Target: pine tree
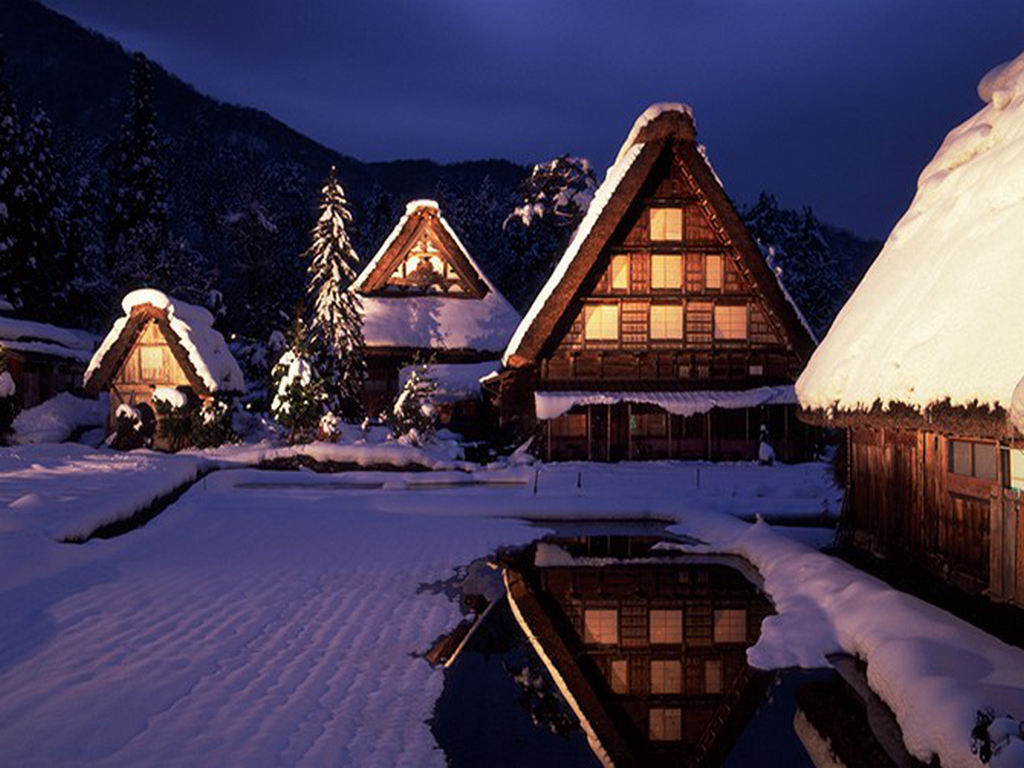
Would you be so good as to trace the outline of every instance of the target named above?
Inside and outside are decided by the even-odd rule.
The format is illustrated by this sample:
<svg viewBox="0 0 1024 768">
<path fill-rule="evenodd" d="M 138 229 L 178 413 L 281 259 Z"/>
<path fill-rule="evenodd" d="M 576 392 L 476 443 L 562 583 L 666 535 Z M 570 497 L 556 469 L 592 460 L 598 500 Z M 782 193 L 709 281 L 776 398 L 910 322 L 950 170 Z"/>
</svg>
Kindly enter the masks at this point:
<svg viewBox="0 0 1024 768">
<path fill-rule="evenodd" d="M 294 324 L 289 345 L 271 371 L 273 398 L 271 404 L 271 416 L 288 431 L 289 443 L 308 442 L 314 438 L 327 405 L 328 398 L 324 382 L 317 367 L 310 344 L 306 326 L 299 312 Z"/>
<path fill-rule="evenodd" d="M 374 253 L 379 249 L 394 226 L 398 218 L 398 213 L 394 199 L 392 195 L 375 182 L 365 201 L 363 223 L 359 229 L 363 253 Z"/>
<path fill-rule="evenodd" d="M 311 343 L 317 352 L 317 360 L 328 384 L 329 410 L 349 420 L 358 420 L 362 414 L 362 393 L 365 374 L 365 348 L 362 330 L 362 315 L 358 297 L 346 288 L 356 278 L 359 259 L 346 231 L 346 225 L 351 219 L 344 190 L 337 178 L 336 169 L 332 167 L 321 189 L 320 216 L 312 231 L 312 244 L 308 251 L 308 293 L 312 303 L 312 314 L 309 326 Z"/>
<path fill-rule="evenodd" d="M 20 309 L 23 305 L 22 290 L 32 275 L 32 268 L 23 232 L 19 231 L 24 218 L 23 201 L 25 190 L 24 143 L 18 111 L 11 88 L 4 75 L 4 57 L 0 53 L 0 285 L 6 298 L 16 308 Z"/>
<path fill-rule="evenodd" d="M 125 116 L 120 139 L 120 148 L 111 175 L 111 202 L 107 217 L 109 253 L 112 259 L 110 266 L 119 293 L 143 285 L 165 287 L 169 269 L 167 250 L 168 240 L 168 218 L 167 191 L 161 164 L 161 148 L 155 122 L 151 68 L 148 60 L 141 54 L 134 54 L 133 59 L 130 106 Z"/>
<path fill-rule="evenodd" d="M 115 308 L 114 302 L 118 299 L 114 294 L 104 260 L 106 255 L 103 243 L 100 196 L 91 173 L 79 177 L 68 213 L 68 235 L 67 239 L 68 261 L 74 276 L 71 283 L 71 305 L 76 308 L 77 314 L 76 322 L 80 324 L 86 319 L 93 320 L 105 319 Z"/>
<path fill-rule="evenodd" d="M 424 361 L 418 357 L 414 361 L 407 379 L 392 406 L 388 415 L 388 422 L 394 437 L 417 446 L 432 441 L 436 427 L 437 413 L 431 399 L 438 386 L 428 371 L 432 360 Z"/>
</svg>

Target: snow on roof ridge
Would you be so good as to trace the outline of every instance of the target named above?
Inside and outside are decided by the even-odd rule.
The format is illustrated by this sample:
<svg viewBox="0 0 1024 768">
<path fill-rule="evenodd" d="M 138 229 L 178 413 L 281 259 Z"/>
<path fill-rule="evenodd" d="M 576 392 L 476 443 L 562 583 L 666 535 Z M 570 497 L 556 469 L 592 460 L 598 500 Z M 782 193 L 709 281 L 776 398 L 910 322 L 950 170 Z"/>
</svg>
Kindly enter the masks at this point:
<svg viewBox="0 0 1024 768">
<path fill-rule="evenodd" d="M 141 288 L 130 292 L 123 298 L 121 304 L 124 316 L 115 322 L 100 346 L 93 355 L 84 375 L 84 381 L 88 382 L 101 365 L 104 358 L 119 338 L 135 308 L 147 304 L 151 305 L 165 312 L 172 329 L 178 337 L 198 375 L 211 392 L 224 391 L 245 391 L 243 374 L 228 348 L 223 336 L 213 328 L 214 317 L 207 309 L 171 297 L 159 290 L 151 288 Z"/>
<path fill-rule="evenodd" d="M 642 130 L 659 117 L 667 113 L 680 113 L 686 115 L 695 123 L 695 116 L 692 107 L 682 102 L 659 102 L 651 105 L 636 119 L 633 126 L 626 139 L 621 146 L 615 160 L 615 164 L 619 163 L 623 158 L 628 150 L 633 146 Z"/>
<path fill-rule="evenodd" d="M 430 208 L 440 212 L 440 205 L 436 200 L 423 198 L 409 201 L 406 205 L 406 213 L 409 214 L 421 208 Z"/>
<path fill-rule="evenodd" d="M 1014 59 L 1003 63 L 993 68 L 983 76 L 978 86 L 978 95 L 985 102 L 1001 110 L 1017 94 L 1024 90 L 1024 52 Z"/>
<path fill-rule="evenodd" d="M 517 353 L 527 331 L 562 279 L 608 203 L 613 196 L 618 186 L 644 147 L 644 143 L 635 143 L 626 150 L 607 171 L 604 180 L 596 191 L 584 217 L 574 234 L 567 248 L 538 295 L 533 302 L 514 333 L 502 358 L 503 365 L 507 365 L 509 359 Z"/>
</svg>

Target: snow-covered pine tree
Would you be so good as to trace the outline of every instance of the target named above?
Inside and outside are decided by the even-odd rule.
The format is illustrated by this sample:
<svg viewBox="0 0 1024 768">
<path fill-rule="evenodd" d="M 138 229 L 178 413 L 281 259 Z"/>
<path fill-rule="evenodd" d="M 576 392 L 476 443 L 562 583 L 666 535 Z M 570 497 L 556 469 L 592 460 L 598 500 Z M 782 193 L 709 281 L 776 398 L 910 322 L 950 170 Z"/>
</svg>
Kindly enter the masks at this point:
<svg viewBox="0 0 1024 768">
<path fill-rule="evenodd" d="M 68 261 L 74 275 L 71 284 L 71 305 L 76 308 L 77 317 L 75 322 L 80 325 L 90 320 L 104 319 L 113 311 L 116 298 L 111 287 L 110 277 L 105 265 L 101 216 L 100 196 L 91 173 L 79 177 L 69 208 L 67 241 Z"/>
<path fill-rule="evenodd" d="M 320 215 L 312 231 L 312 243 L 306 254 L 309 259 L 308 272 L 308 293 L 313 305 L 309 326 L 311 343 L 326 383 L 331 411 L 349 421 L 362 420 L 362 397 L 365 374 L 365 346 L 362 329 L 362 315 L 358 297 L 346 289 L 357 275 L 359 259 L 346 230 L 346 225 L 351 219 L 344 190 L 337 177 L 336 169 L 332 167 L 321 189 Z"/>
<path fill-rule="evenodd" d="M 288 347 L 271 371 L 272 394 L 270 415 L 287 430 L 289 442 L 294 443 L 314 440 L 329 399 L 309 343 L 308 330 L 300 312 L 296 319 Z"/>
<path fill-rule="evenodd" d="M 155 123 L 152 78 L 149 61 L 141 54 L 134 54 L 133 59 L 130 104 L 125 116 L 120 138 L 120 146 L 111 171 L 111 191 L 107 220 L 110 267 L 119 295 L 142 284 L 164 288 L 169 268 L 167 262 L 168 222 L 167 190 L 161 163 L 161 147 Z"/>
<path fill-rule="evenodd" d="M 422 445 L 432 440 L 436 427 L 437 413 L 431 398 L 437 388 L 436 383 L 429 373 L 429 366 L 432 362 L 432 358 L 425 361 L 417 355 L 412 364 L 409 376 L 395 400 L 386 418 L 395 439 L 415 445 Z"/>
<path fill-rule="evenodd" d="M 393 228 L 398 217 L 398 210 L 392 195 L 375 182 L 365 201 L 363 208 L 365 212 L 362 223 L 359 228 L 360 239 L 363 253 L 375 253 Z"/>
<path fill-rule="evenodd" d="M 19 115 L 10 84 L 6 79 L 4 70 L 5 60 L 0 52 L 0 282 L 7 300 L 16 308 L 20 309 L 23 305 L 22 290 L 31 276 L 32 271 L 23 236 L 19 229 L 23 220 L 22 203 L 25 187 L 24 142 Z"/>
<path fill-rule="evenodd" d="M 15 396 L 16 392 L 16 384 L 8 368 L 8 364 L 5 356 L 0 355 L 0 444 L 2 444 L 4 436 L 9 431 L 17 411 Z"/>
</svg>

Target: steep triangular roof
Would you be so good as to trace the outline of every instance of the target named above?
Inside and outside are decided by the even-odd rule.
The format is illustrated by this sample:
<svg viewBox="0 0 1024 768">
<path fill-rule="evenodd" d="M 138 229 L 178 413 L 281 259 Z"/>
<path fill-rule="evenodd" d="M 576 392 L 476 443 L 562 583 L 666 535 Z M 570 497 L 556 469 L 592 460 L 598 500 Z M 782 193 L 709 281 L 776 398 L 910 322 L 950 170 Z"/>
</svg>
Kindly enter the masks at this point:
<svg viewBox="0 0 1024 768">
<path fill-rule="evenodd" d="M 736 211 L 698 143 L 691 109 L 684 104 L 653 105 L 638 118 L 564 254 L 514 334 L 502 360 L 507 366 L 522 367 L 535 361 L 587 276 L 635 201 L 662 157 L 669 153 L 698 197 L 699 203 L 722 245 L 734 249 L 756 288 L 797 355 L 804 360 L 809 358 L 815 343 L 812 335 Z"/>
<path fill-rule="evenodd" d="M 937 422 L 962 433 L 972 426 L 955 413 L 992 414 L 986 429 L 996 432 L 1006 411 L 1024 416 L 1024 351 L 1017 329 L 1024 276 L 1024 55 L 990 72 L 977 87 L 985 106 L 978 113 L 949 132 L 935 156 L 921 172 L 914 201 L 893 230 L 880 253 L 839 315 L 795 386 L 802 408 L 850 424 L 873 412 L 892 425 L 901 411 L 907 424 L 925 428 Z M 1015 425 L 1024 433 L 1024 418 L 1016 418 Z"/>
<path fill-rule="evenodd" d="M 364 338 L 369 348 L 456 350 L 500 354 L 520 319 L 519 315 L 488 278 L 441 214 L 438 204 L 431 200 L 416 200 L 407 204 L 406 211 L 387 239 L 350 287 L 358 295 L 362 313 Z M 396 268 L 425 236 L 438 250 L 438 254 L 452 267 L 467 290 L 459 294 L 419 292 L 407 293 L 385 290 Z"/>
<path fill-rule="evenodd" d="M 207 310 L 172 298 L 155 289 L 141 289 L 129 293 L 122 301 L 123 316 L 116 321 L 93 356 L 84 376 L 84 387 L 95 394 L 108 386 L 123 364 L 145 326 L 152 320 L 158 326 L 176 360 L 197 394 L 210 395 L 219 392 L 242 392 L 245 388 L 243 374 L 230 352 L 222 335 L 213 328 L 214 319 Z"/>
<path fill-rule="evenodd" d="M 376 254 L 353 283 L 352 288 L 363 294 L 373 294 L 384 289 L 396 266 L 409 255 L 412 248 L 425 236 L 438 246 L 440 257 L 445 259 L 457 272 L 469 289 L 467 297 L 482 299 L 493 287 L 484 277 L 482 271 L 441 214 L 438 202 L 431 200 L 415 200 L 408 203 L 404 214 Z"/>
</svg>

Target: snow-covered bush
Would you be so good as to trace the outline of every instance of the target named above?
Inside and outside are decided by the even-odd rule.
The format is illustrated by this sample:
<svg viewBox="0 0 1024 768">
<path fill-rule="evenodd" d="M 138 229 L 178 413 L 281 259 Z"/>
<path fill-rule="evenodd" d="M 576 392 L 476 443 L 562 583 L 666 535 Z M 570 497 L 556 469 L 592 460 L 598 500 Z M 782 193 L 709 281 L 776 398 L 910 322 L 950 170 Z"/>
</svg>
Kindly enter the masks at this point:
<svg viewBox="0 0 1024 768">
<path fill-rule="evenodd" d="M 387 417 L 388 423 L 395 438 L 414 445 L 421 445 L 432 441 L 436 429 L 437 411 L 430 398 L 436 390 L 436 383 L 429 375 L 429 361 L 426 363 L 416 360 L 405 384 L 393 404 Z"/>
<path fill-rule="evenodd" d="M 319 440 L 326 442 L 336 442 L 342 434 L 341 421 L 332 411 L 327 411 L 320 419 L 318 436 Z"/>
<path fill-rule="evenodd" d="M 327 399 L 324 383 L 310 357 L 305 339 L 305 329 L 301 319 L 296 322 L 292 343 L 272 369 L 272 391 L 271 416 L 287 430 L 290 443 L 309 442 L 316 437 Z"/>
<path fill-rule="evenodd" d="M 16 388 L 15 382 L 8 369 L 6 359 L 0 354 L 0 439 L 10 430 L 17 409 L 15 400 Z"/>
<path fill-rule="evenodd" d="M 147 446 L 151 443 L 152 425 L 140 410 L 126 403 L 121 403 L 115 411 L 115 428 L 113 434 L 107 439 L 110 446 L 117 450 L 132 450 Z"/>
<path fill-rule="evenodd" d="M 153 401 L 157 417 L 157 435 L 171 451 L 181 450 L 189 445 L 192 427 L 192 413 L 195 409 L 195 404 L 191 401 L 187 394 L 179 389 L 167 387 L 161 387 L 154 390 Z"/>
<path fill-rule="evenodd" d="M 198 448 L 212 448 L 228 443 L 238 442 L 240 438 L 234 426 L 234 413 L 235 409 L 232 403 L 223 399 L 214 398 L 206 401 L 198 408 L 193 411 L 191 418 L 190 441 L 192 446 Z"/>
</svg>

